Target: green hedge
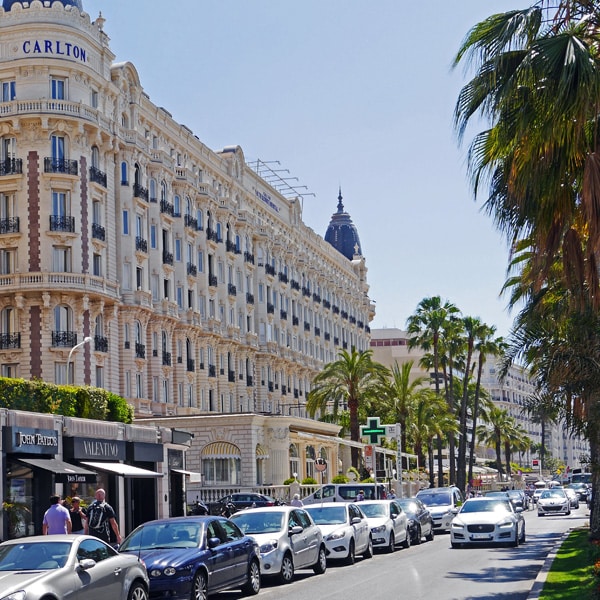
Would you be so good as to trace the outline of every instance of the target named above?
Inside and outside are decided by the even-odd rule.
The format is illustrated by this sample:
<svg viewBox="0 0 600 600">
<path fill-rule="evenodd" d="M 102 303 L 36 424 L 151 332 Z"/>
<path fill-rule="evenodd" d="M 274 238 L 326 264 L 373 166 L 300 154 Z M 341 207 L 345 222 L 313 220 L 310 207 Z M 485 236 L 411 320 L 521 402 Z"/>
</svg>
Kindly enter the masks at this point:
<svg viewBox="0 0 600 600">
<path fill-rule="evenodd" d="M 67 386 L 61 386 L 47 383 L 40 380 L 25 380 L 0 377 L 0 408 L 61 415 L 107 421 L 129 423 L 133 422 L 134 411 L 124 398 L 100 388 Z"/>
</svg>

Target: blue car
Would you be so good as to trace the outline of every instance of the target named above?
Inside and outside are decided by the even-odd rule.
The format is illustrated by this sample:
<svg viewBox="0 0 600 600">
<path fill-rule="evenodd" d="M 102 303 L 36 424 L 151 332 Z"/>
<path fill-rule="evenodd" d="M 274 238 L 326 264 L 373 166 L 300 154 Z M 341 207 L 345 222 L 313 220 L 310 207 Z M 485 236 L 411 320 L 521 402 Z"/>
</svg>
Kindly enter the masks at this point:
<svg viewBox="0 0 600 600">
<path fill-rule="evenodd" d="M 229 519 L 218 516 L 190 516 L 149 521 L 141 525 L 127 536 L 119 548 L 119 552 L 133 553 L 145 562 L 149 578 L 151 599 L 188 600 L 206 600 L 207 596 L 224 589 L 241 588 L 246 595 L 256 595 L 260 590 L 260 553 L 256 540 L 247 536 Z"/>
</svg>

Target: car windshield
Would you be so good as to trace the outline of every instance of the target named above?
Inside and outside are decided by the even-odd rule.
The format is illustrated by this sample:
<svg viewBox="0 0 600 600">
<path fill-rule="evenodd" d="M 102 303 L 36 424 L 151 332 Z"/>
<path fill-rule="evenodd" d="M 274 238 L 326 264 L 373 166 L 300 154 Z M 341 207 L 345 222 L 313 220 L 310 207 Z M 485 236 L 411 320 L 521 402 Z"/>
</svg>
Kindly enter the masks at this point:
<svg viewBox="0 0 600 600">
<path fill-rule="evenodd" d="M 346 523 L 346 509 L 344 506 L 326 507 L 316 506 L 312 507 L 310 506 L 305 508 L 310 514 L 317 525 L 325 525 L 342 524 Z"/>
<path fill-rule="evenodd" d="M 407 514 L 412 515 L 417 514 L 418 510 L 417 504 L 413 501 L 404 501 L 400 500 L 399 503 L 403 509 Z"/>
<path fill-rule="evenodd" d="M 232 516 L 231 518 L 240 529 L 246 534 L 274 533 L 281 531 L 284 527 L 284 521 L 286 513 L 282 511 L 275 512 L 243 511 Z"/>
<path fill-rule="evenodd" d="M 510 505 L 507 501 L 499 499 L 488 500 L 480 499 L 474 499 L 464 503 L 460 511 L 462 514 L 467 513 L 490 512 L 511 512 Z"/>
<path fill-rule="evenodd" d="M 544 490 L 540 496 L 542 499 L 556 497 L 560 498 L 564 498 L 565 494 L 566 493 L 562 490 L 558 489 L 552 489 L 548 490 Z"/>
<path fill-rule="evenodd" d="M 378 517 L 388 517 L 388 508 L 386 505 L 378 504 L 361 503 L 360 506 L 363 511 L 367 517 L 375 518 Z"/>
<path fill-rule="evenodd" d="M 423 494 L 419 494 L 419 498 L 425 505 L 430 506 L 437 506 L 450 505 L 452 502 L 450 493 L 425 493 Z"/>
<path fill-rule="evenodd" d="M 147 524 L 133 532 L 123 543 L 118 550 L 123 551 L 130 551 L 147 550 L 161 548 L 193 548 L 198 547 L 201 539 L 202 527 L 201 523 L 159 523 L 155 524 Z"/>
<path fill-rule="evenodd" d="M 46 541 L 42 543 L 23 543 L 0 546 L 0 571 L 48 570 L 63 567 L 66 563 L 71 547 L 71 542 L 54 542 Z"/>
</svg>

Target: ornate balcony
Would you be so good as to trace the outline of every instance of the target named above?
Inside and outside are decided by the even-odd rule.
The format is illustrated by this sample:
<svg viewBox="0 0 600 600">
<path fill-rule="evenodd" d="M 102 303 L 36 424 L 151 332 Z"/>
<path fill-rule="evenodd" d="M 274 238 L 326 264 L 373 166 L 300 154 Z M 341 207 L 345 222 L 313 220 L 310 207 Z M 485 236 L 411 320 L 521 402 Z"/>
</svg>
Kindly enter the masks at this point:
<svg viewBox="0 0 600 600">
<path fill-rule="evenodd" d="M 71 216 L 55 215 L 50 215 L 50 231 L 66 232 L 73 233 L 75 232 L 75 218 Z"/>
<path fill-rule="evenodd" d="M 195 372 L 195 361 L 194 359 L 190 359 L 188 358 L 186 362 L 186 368 L 187 372 Z"/>
<path fill-rule="evenodd" d="M 231 370 L 229 370 L 228 373 L 228 381 L 234 383 L 236 380 L 235 376 L 235 372 Z"/>
<path fill-rule="evenodd" d="M 0 162 L 0 176 L 13 175 L 18 174 L 22 174 L 22 159 L 15 159 L 7 159 Z"/>
<path fill-rule="evenodd" d="M 136 358 L 145 359 L 145 345 L 137 342 L 135 344 L 135 354 Z"/>
<path fill-rule="evenodd" d="M 160 212 L 164 214 L 166 214 L 172 217 L 174 216 L 174 205 L 164 200 L 161 200 L 160 205 Z"/>
<path fill-rule="evenodd" d="M 230 283 L 228 285 L 228 295 L 231 296 L 236 296 L 237 294 L 237 289 L 235 285 Z"/>
<path fill-rule="evenodd" d="M 163 264 L 172 265 L 174 264 L 174 259 L 173 254 L 167 251 L 163 251 L 162 256 L 163 260 Z"/>
<path fill-rule="evenodd" d="M 251 253 L 247 251 L 245 251 L 244 254 L 244 261 L 251 264 L 254 264 L 254 255 Z"/>
<path fill-rule="evenodd" d="M 93 166 L 89 168 L 89 177 L 90 181 L 98 184 L 105 188 L 107 187 L 107 174 L 99 169 Z"/>
<path fill-rule="evenodd" d="M 100 352 L 108 352 L 109 346 L 107 337 L 95 335 L 94 338 L 94 350 Z"/>
<path fill-rule="evenodd" d="M 267 263 L 266 265 L 265 263 L 265 270 L 266 274 L 271 276 L 275 276 L 275 267 Z"/>
<path fill-rule="evenodd" d="M 52 331 L 51 340 L 52 347 L 61 347 L 70 348 L 74 347 L 77 343 L 77 333 L 70 331 Z"/>
<path fill-rule="evenodd" d="M 133 188 L 133 194 L 135 198 L 139 198 L 147 202 L 148 202 L 149 198 L 149 194 L 148 189 L 144 187 L 137 183 L 134 183 Z"/>
<path fill-rule="evenodd" d="M 14 233 L 18 233 L 20 230 L 20 222 L 19 217 L 10 217 L 6 218 L 0 219 L 0 234 Z"/>
<path fill-rule="evenodd" d="M 209 363 L 208 370 L 208 376 L 211 377 L 216 377 L 216 366 L 214 365 L 210 365 Z"/>
<path fill-rule="evenodd" d="M 281 272 L 278 273 L 278 278 L 280 282 L 288 284 L 288 277 L 285 273 Z"/>
<path fill-rule="evenodd" d="M 140 237 L 136 237 L 135 244 L 136 242 L 136 251 L 141 251 L 139 252 L 147 253 L 148 251 L 148 245 L 147 240 L 144 239 Z"/>
<path fill-rule="evenodd" d="M 254 305 L 254 296 L 252 293 L 248 292 L 246 294 L 246 303 L 249 304 Z"/>
<path fill-rule="evenodd" d="M 172 356 L 170 352 L 163 351 L 162 354 L 162 365 L 165 366 L 171 366 L 172 362 Z"/>
<path fill-rule="evenodd" d="M 0 333 L 0 350 L 17 349 L 21 347 L 21 333 Z"/>
<path fill-rule="evenodd" d="M 187 265 L 187 274 L 194 277 L 197 276 L 197 266 L 193 264 L 188 262 Z"/>
<path fill-rule="evenodd" d="M 209 286 L 213 287 L 217 287 L 218 285 L 218 280 L 217 276 L 213 275 L 209 275 Z"/>
<path fill-rule="evenodd" d="M 44 160 L 44 171 L 47 173 L 61 173 L 76 176 L 78 175 L 78 162 L 75 160 L 54 158 L 52 157 L 46 157 Z"/>
<path fill-rule="evenodd" d="M 280 311 L 280 319 L 283 320 L 287 320 L 287 311 L 286 311 L 282 309 Z"/>
<path fill-rule="evenodd" d="M 275 308 L 273 304 L 269 303 L 267 303 L 267 313 L 270 314 L 274 314 Z"/>
<path fill-rule="evenodd" d="M 185 216 L 184 214 L 184 226 L 188 228 L 190 228 L 194 230 L 198 230 L 198 220 L 190 214 L 186 214 Z"/>
<path fill-rule="evenodd" d="M 105 241 L 106 237 L 105 228 L 99 224 L 93 223 L 92 226 L 92 238 L 97 239 L 101 241 Z"/>
</svg>

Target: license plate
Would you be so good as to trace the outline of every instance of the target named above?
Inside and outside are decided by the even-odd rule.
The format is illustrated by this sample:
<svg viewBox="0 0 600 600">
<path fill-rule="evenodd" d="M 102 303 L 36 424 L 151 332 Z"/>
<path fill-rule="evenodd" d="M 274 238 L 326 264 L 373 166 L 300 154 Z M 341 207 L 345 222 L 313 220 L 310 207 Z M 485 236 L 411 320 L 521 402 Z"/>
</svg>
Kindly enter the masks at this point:
<svg viewBox="0 0 600 600">
<path fill-rule="evenodd" d="M 471 539 L 490 539 L 490 538 L 489 534 L 481 533 L 471 534 Z"/>
</svg>

